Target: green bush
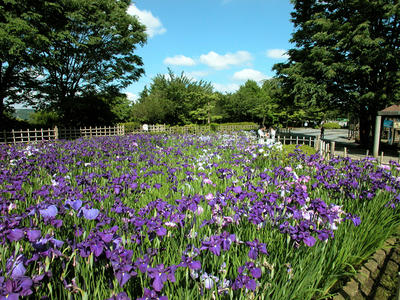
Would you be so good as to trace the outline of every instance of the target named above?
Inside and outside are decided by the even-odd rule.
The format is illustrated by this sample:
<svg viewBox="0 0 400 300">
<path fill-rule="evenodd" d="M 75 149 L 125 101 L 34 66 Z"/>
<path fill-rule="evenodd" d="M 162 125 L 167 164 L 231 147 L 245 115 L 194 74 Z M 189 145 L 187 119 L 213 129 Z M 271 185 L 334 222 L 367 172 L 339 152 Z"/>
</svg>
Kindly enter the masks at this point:
<svg viewBox="0 0 400 300">
<path fill-rule="evenodd" d="M 127 122 L 125 123 L 120 123 L 117 125 L 124 126 L 125 128 L 125 133 L 129 133 L 134 132 L 141 129 L 141 124 L 138 122 Z"/>
<path fill-rule="evenodd" d="M 208 124 L 210 125 L 210 129 L 212 132 L 216 132 L 218 128 L 218 124 L 216 123 L 210 123 L 212 124 Z"/>
<path fill-rule="evenodd" d="M 316 149 L 310 146 L 306 145 L 299 145 L 291 144 L 289 145 L 283 145 L 282 148 L 282 153 L 283 151 L 285 156 L 290 153 L 294 153 L 296 148 L 300 149 L 303 153 L 309 156 L 317 153 Z"/>
<path fill-rule="evenodd" d="M 234 123 L 222 123 L 217 125 L 221 125 L 228 126 L 241 125 L 249 125 L 258 126 L 259 124 L 252 122 L 238 122 Z"/>
<path fill-rule="evenodd" d="M 332 122 L 327 123 L 323 124 L 323 127 L 326 129 L 340 129 L 341 127 L 338 123 Z"/>
<path fill-rule="evenodd" d="M 59 119 L 60 119 L 58 114 L 56 112 L 52 111 L 38 111 L 31 114 L 30 119 L 30 124 L 31 124 L 35 127 L 48 128 L 52 128 L 56 125 L 60 123 Z"/>
</svg>

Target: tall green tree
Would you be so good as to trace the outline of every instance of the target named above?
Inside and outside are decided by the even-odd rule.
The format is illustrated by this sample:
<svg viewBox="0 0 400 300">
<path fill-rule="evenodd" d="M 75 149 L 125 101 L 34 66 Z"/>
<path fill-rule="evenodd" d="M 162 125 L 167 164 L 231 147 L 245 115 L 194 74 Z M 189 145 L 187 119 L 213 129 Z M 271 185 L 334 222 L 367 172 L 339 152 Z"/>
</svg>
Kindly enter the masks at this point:
<svg viewBox="0 0 400 300">
<path fill-rule="evenodd" d="M 32 91 L 37 85 L 38 72 L 34 68 L 39 61 L 39 55 L 43 45 L 47 43 L 47 38 L 45 32 L 41 31 L 41 24 L 43 21 L 43 17 L 40 13 L 47 2 L 34 0 L 9 0 L 0 2 L 0 123 L 4 125 L 5 113 L 12 105 L 16 103 L 30 102 L 33 97 Z"/>
<path fill-rule="evenodd" d="M 248 80 L 234 93 L 223 97 L 220 104 L 223 108 L 225 121 L 237 122 L 250 121 L 260 123 L 260 124 L 271 125 L 277 122 L 279 118 L 278 106 L 279 98 L 279 85 L 277 79 L 271 79 L 269 80 L 265 80 L 261 86 L 254 80 Z"/>
<path fill-rule="evenodd" d="M 75 113 L 69 110 L 70 104 L 79 101 L 81 94 L 90 92 L 94 93 L 112 93 L 125 87 L 135 81 L 144 73 L 142 59 L 134 53 L 137 45 L 143 45 L 146 41 L 145 26 L 140 23 L 136 17 L 128 14 L 127 9 L 131 0 L 57 0 L 52 9 L 54 13 L 50 16 L 47 24 L 51 30 L 50 43 L 42 53 L 42 62 L 39 66 L 44 77 L 41 91 L 45 98 L 45 104 L 50 104 L 59 114 L 66 123 L 74 119 Z"/>
<path fill-rule="evenodd" d="M 261 100 L 256 107 L 256 111 L 258 116 L 262 118 L 262 124 L 267 125 L 277 125 L 284 112 L 279 109 L 280 105 L 281 93 L 281 88 L 280 81 L 275 78 L 264 80 L 264 81 L 261 87 L 261 94 L 260 96 Z"/>
<path fill-rule="evenodd" d="M 175 75 L 170 69 L 168 74 L 159 74 L 153 78 L 151 85 L 141 93 L 138 103 L 134 105 L 133 109 L 134 119 L 142 122 L 157 123 L 180 124 L 186 124 L 202 122 L 206 119 L 203 115 L 208 115 L 216 98 L 213 95 L 213 88 L 209 82 L 192 80 L 183 73 L 179 76 Z"/>
<path fill-rule="evenodd" d="M 51 111 L 55 111 L 63 124 L 70 124 L 77 120 L 76 110 L 79 106 L 79 101 L 84 101 L 90 93 L 96 106 L 94 99 L 100 99 L 105 94 L 114 94 L 137 79 L 144 73 L 142 59 L 135 54 L 136 47 L 146 42 L 145 26 L 140 23 L 137 18 L 126 13 L 131 0 L 6 0 L 0 2 L 0 117 L 10 104 L 21 102 L 32 104 Z"/>
<path fill-rule="evenodd" d="M 261 116 L 257 114 L 257 109 L 259 104 L 262 100 L 260 96 L 262 90 L 254 80 L 247 80 L 244 85 L 240 86 L 240 87 L 231 97 L 231 102 L 228 109 L 230 115 L 234 122 L 250 121 L 259 122 Z"/>
<path fill-rule="evenodd" d="M 287 91 L 294 106 L 303 107 L 312 107 L 317 111 L 325 111 L 338 108 L 359 116 L 360 124 L 360 138 L 363 143 L 367 145 L 369 136 L 372 131 L 377 111 L 392 103 L 399 101 L 400 73 L 400 3 L 396 0 L 347 0 L 333 1 L 311 0 L 292 0 L 294 11 L 292 15 L 292 21 L 295 27 L 295 31 L 291 40 L 296 46 L 288 52 L 290 57 L 287 63 L 278 64 L 274 67 L 278 75 L 283 81 Z"/>
</svg>

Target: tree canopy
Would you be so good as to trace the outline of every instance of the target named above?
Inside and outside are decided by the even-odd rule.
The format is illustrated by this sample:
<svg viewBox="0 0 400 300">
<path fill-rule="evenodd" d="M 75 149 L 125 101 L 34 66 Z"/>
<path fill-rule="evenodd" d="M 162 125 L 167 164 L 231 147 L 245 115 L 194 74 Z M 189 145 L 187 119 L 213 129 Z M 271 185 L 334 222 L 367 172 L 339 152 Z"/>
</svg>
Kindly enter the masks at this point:
<svg viewBox="0 0 400 300">
<path fill-rule="evenodd" d="M 0 122 L 4 122 L 4 113 L 12 104 L 24 102 L 29 102 L 33 96 L 32 91 L 38 83 L 36 80 L 39 74 L 35 68 L 42 45 L 47 42 L 47 38 L 40 29 L 40 25 L 43 21 L 42 16 L 37 12 L 43 9 L 43 1 L 14 0 L 0 2 Z"/>
<path fill-rule="evenodd" d="M 181 124 L 198 123 L 203 123 L 208 119 L 209 113 L 211 118 L 212 111 L 218 98 L 213 92 L 213 88 L 209 82 L 192 80 L 183 73 L 179 76 L 175 75 L 170 69 L 168 74 L 159 74 L 153 78 L 149 88 L 145 88 L 140 97 L 138 102 L 133 109 L 134 119 L 144 122 L 155 123 Z"/>
<path fill-rule="evenodd" d="M 279 82 L 275 79 L 271 79 L 269 80 L 265 80 L 261 86 L 255 80 L 248 80 L 234 93 L 225 97 L 220 105 L 223 109 L 226 120 L 232 122 L 250 121 L 262 124 L 267 124 L 271 125 L 277 123 L 279 119 L 278 109 L 280 100 L 278 95 L 280 91 Z"/>
<path fill-rule="evenodd" d="M 292 14 L 292 21 L 295 27 L 295 31 L 291 40 L 296 46 L 288 52 L 290 57 L 288 62 L 275 65 L 275 69 L 282 80 L 285 90 L 294 106 L 303 107 L 312 107 L 317 110 L 324 111 L 339 108 L 352 113 L 360 117 L 360 135 L 363 143 L 367 143 L 377 111 L 382 109 L 386 106 L 399 100 L 400 68 L 400 3 L 396 0 L 357 0 L 335 1 L 307 0 L 292 0 L 295 10 Z"/>
<path fill-rule="evenodd" d="M 138 45 L 143 45 L 146 41 L 145 26 L 140 23 L 136 17 L 128 14 L 129 0 L 60 0 L 53 1 L 38 0 L 9 0 L 0 4 L 1 87 L 0 92 L 0 114 L 12 102 L 28 102 L 57 111 L 63 123 L 75 120 L 75 113 L 70 111 L 71 103 L 77 103 L 84 93 L 101 94 L 114 94 L 140 77 L 144 72 L 142 59 L 134 53 Z M 21 97 L 29 92 L 29 96 Z"/>
</svg>

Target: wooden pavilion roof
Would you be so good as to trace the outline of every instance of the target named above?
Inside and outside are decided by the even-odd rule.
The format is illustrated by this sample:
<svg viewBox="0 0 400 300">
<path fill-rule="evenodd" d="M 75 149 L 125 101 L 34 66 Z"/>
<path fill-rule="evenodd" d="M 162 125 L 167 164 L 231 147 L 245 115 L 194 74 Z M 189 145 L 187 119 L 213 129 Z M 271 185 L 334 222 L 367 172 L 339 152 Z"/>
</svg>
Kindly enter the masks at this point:
<svg viewBox="0 0 400 300">
<path fill-rule="evenodd" d="M 378 111 L 378 115 L 383 116 L 399 116 L 400 114 L 400 105 L 392 105 L 380 111 Z"/>
</svg>

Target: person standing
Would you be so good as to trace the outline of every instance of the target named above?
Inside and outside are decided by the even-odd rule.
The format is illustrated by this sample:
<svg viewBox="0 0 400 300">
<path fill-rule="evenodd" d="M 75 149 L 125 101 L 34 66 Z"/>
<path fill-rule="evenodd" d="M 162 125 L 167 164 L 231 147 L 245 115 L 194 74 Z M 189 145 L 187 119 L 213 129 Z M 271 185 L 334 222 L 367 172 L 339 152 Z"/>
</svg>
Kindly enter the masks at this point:
<svg viewBox="0 0 400 300">
<path fill-rule="evenodd" d="M 265 132 L 265 127 L 260 126 L 257 132 L 259 138 L 259 142 L 260 144 L 264 144 L 265 142 L 266 133 Z"/>
<path fill-rule="evenodd" d="M 271 126 L 269 130 L 270 135 L 269 138 L 274 142 L 275 140 L 276 130 Z"/>
</svg>

